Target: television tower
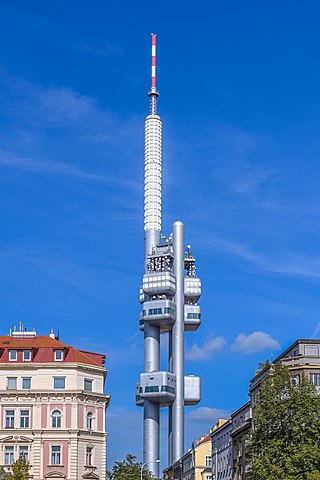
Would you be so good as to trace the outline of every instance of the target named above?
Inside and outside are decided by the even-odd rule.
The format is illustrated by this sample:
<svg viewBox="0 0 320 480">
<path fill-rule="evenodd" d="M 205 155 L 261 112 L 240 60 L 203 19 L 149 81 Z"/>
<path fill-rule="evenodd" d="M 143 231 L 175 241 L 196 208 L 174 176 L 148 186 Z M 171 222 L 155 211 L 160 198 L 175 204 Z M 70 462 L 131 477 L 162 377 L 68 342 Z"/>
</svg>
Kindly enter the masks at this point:
<svg viewBox="0 0 320 480">
<path fill-rule="evenodd" d="M 159 95 L 156 85 L 156 35 L 152 34 L 151 88 L 148 94 L 150 101 L 150 113 L 145 119 L 144 150 L 144 270 L 142 287 L 140 289 L 140 302 L 142 306 L 140 317 L 140 330 L 144 332 L 144 369 L 136 386 L 136 405 L 144 407 L 144 434 L 143 465 L 159 479 L 160 439 L 160 407 L 168 407 L 168 465 L 172 464 L 184 454 L 184 406 L 197 404 L 201 398 L 201 388 L 200 377 L 184 374 L 184 331 L 196 331 L 201 322 L 201 308 L 197 303 L 201 294 L 201 283 L 196 274 L 195 259 L 192 254 L 190 244 L 185 251 L 184 224 L 178 220 L 173 224 L 172 233 L 167 237 L 161 234 L 162 159 L 162 121 L 157 112 L 157 100 Z M 162 334 L 168 334 L 168 371 L 160 371 L 160 338 Z"/>
</svg>

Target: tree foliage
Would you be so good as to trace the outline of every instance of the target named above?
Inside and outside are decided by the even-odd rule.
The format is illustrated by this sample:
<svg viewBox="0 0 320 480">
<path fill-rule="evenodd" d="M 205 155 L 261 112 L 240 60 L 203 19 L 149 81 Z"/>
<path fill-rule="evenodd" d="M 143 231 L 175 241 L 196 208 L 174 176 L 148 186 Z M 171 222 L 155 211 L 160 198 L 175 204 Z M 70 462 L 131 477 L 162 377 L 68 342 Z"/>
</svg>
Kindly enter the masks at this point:
<svg viewBox="0 0 320 480">
<path fill-rule="evenodd" d="M 1 466 L 0 469 L 0 480 L 9 480 L 9 479 L 11 475 L 10 473 L 5 470 L 3 466 Z"/>
<path fill-rule="evenodd" d="M 287 367 L 280 363 L 271 366 L 270 374 L 262 383 L 258 402 L 254 413 L 253 428 L 246 445 L 250 469 L 247 476 L 249 480 L 320 480 L 320 398 L 315 388 L 307 378 L 302 378 L 299 384 L 295 385 Z"/>
<path fill-rule="evenodd" d="M 110 480 L 140 480 L 141 476 L 141 468 L 142 464 L 136 461 L 136 456 L 129 454 L 127 454 L 125 458 L 122 462 L 116 462 L 113 466 L 112 471 L 107 471 L 107 478 Z M 142 476 L 143 480 L 155 480 L 152 474 L 148 469 L 143 469 Z"/>
<path fill-rule="evenodd" d="M 13 463 L 12 466 L 12 472 L 9 478 L 9 480 L 28 480 L 29 478 L 29 462 L 27 462 L 25 456 L 21 455 L 18 460 Z"/>
</svg>

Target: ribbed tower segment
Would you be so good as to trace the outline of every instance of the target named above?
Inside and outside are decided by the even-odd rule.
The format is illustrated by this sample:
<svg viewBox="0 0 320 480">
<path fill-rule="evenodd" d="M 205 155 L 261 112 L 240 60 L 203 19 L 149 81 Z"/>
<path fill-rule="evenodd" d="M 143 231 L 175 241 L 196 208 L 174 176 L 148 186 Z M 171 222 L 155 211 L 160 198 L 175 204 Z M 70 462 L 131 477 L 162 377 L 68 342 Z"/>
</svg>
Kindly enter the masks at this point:
<svg viewBox="0 0 320 480">
<path fill-rule="evenodd" d="M 162 159 L 162 123 L 160 117 L 157 115 L 149 115 L 146 119 L 145 123 L 144 170 L 144 231 L 150 231 L 154 230 L 160 232 L 161 230 L 161 203 Z"/>
</svg>

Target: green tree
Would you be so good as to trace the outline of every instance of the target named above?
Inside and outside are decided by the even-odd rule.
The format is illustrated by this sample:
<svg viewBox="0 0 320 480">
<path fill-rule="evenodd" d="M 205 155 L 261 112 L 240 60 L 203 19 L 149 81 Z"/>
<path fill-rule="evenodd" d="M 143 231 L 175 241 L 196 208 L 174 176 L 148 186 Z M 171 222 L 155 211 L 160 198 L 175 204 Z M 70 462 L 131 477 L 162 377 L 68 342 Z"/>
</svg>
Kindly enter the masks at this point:
<svg viewBox="0 0 320 480">
<path fill-rule="evenodd" d="M 9 480 L 28 480 L 29 478 L 29 462 L 27 462 L 25 456 L 21 455 L 18 460 L 13 463 L 12 466 L 12 472 L 10 475 Z"/>
<path fill-rule="evenodd" d="M 112 471 L 107 471 L 107 478 L 110 480 L 140 480 L 141 476 L 141 468 L 142 464 L 136 461 L 136 456 L 129 454 L 127 454 L 125 458 L 122 462 L 115 462 L 113 466 Z M 143 468 L 143 480 L 154 480 L 154 478 L 149 470 Z"/>
<path fill-rule="evenodd" d="M 302 378 L 298 385 L 294 383 L 288 368 L 280 362 L 270 367 L 270 373 L 261 385 L 259 400 L 255 408 L 252 431 L 249 435 L 246 447 L 250 466 L 248 480 L 320 480 L 320 397 L 317 393 L 315 388 L 308 379 Z"/>
<path fill-rule="evenodd" d="M 0 480 L 9 480 L 9 479 L 11 475 L 11 474 L 4 469 L 5 468 L 1 466 L 0 469 Z"/>
</svg>

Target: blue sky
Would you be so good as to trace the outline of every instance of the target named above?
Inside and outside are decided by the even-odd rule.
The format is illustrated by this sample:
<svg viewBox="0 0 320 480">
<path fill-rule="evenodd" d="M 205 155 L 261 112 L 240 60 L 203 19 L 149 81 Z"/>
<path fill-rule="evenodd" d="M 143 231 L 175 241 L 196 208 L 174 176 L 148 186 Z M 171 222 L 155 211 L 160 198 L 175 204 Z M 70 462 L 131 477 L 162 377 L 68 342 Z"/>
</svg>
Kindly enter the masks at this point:
<svg viewBox="0 0 320 480">
<path fill-rule="evenodd" d="M 142 445 L 141 410 L 134 406 L 134 384 L 143 368 L 143 339 L 138 330 L 139 309 L 138 292 L 142 274 L 143 252 L 143 122 L 148 110 L 150 32 L 158 33 L 158 67 L 159 107 L 164 129 L 164 182 L 163 221 L 166 234 L 176 218 L 185 221 L 187 241 L 192 245 L 203 284 L 203 323 L 198 332 L 186 335 L 186 372 L 203 376 L 203 400 L 198 407 L 186 409 L 187 447 L 195 436 L 206 433 L 219 416 L 230 413 L 247 401 L 248 384 L 258 363 L 275 356 L 297 338 L 311 338 L 320 336 L 319 176 L 320 126 L 319 2 L 230 0 L 185 2 L 77 1 L 0 1 L 0 203 L 1 225 L 0 248 L 0 315 L 2 335 L 20 320 L 46 335 L 52 326 L 60 330 L 62 340 L 75 346 L 107 353 L 108 376 L 105 390 L 113 395 L 107 414 L 109 437 L 108 466 L 129 452 L 141 457 Z M 166 459 L 165 415 L 163 411 L 162 468 Z"/>
</svg>

